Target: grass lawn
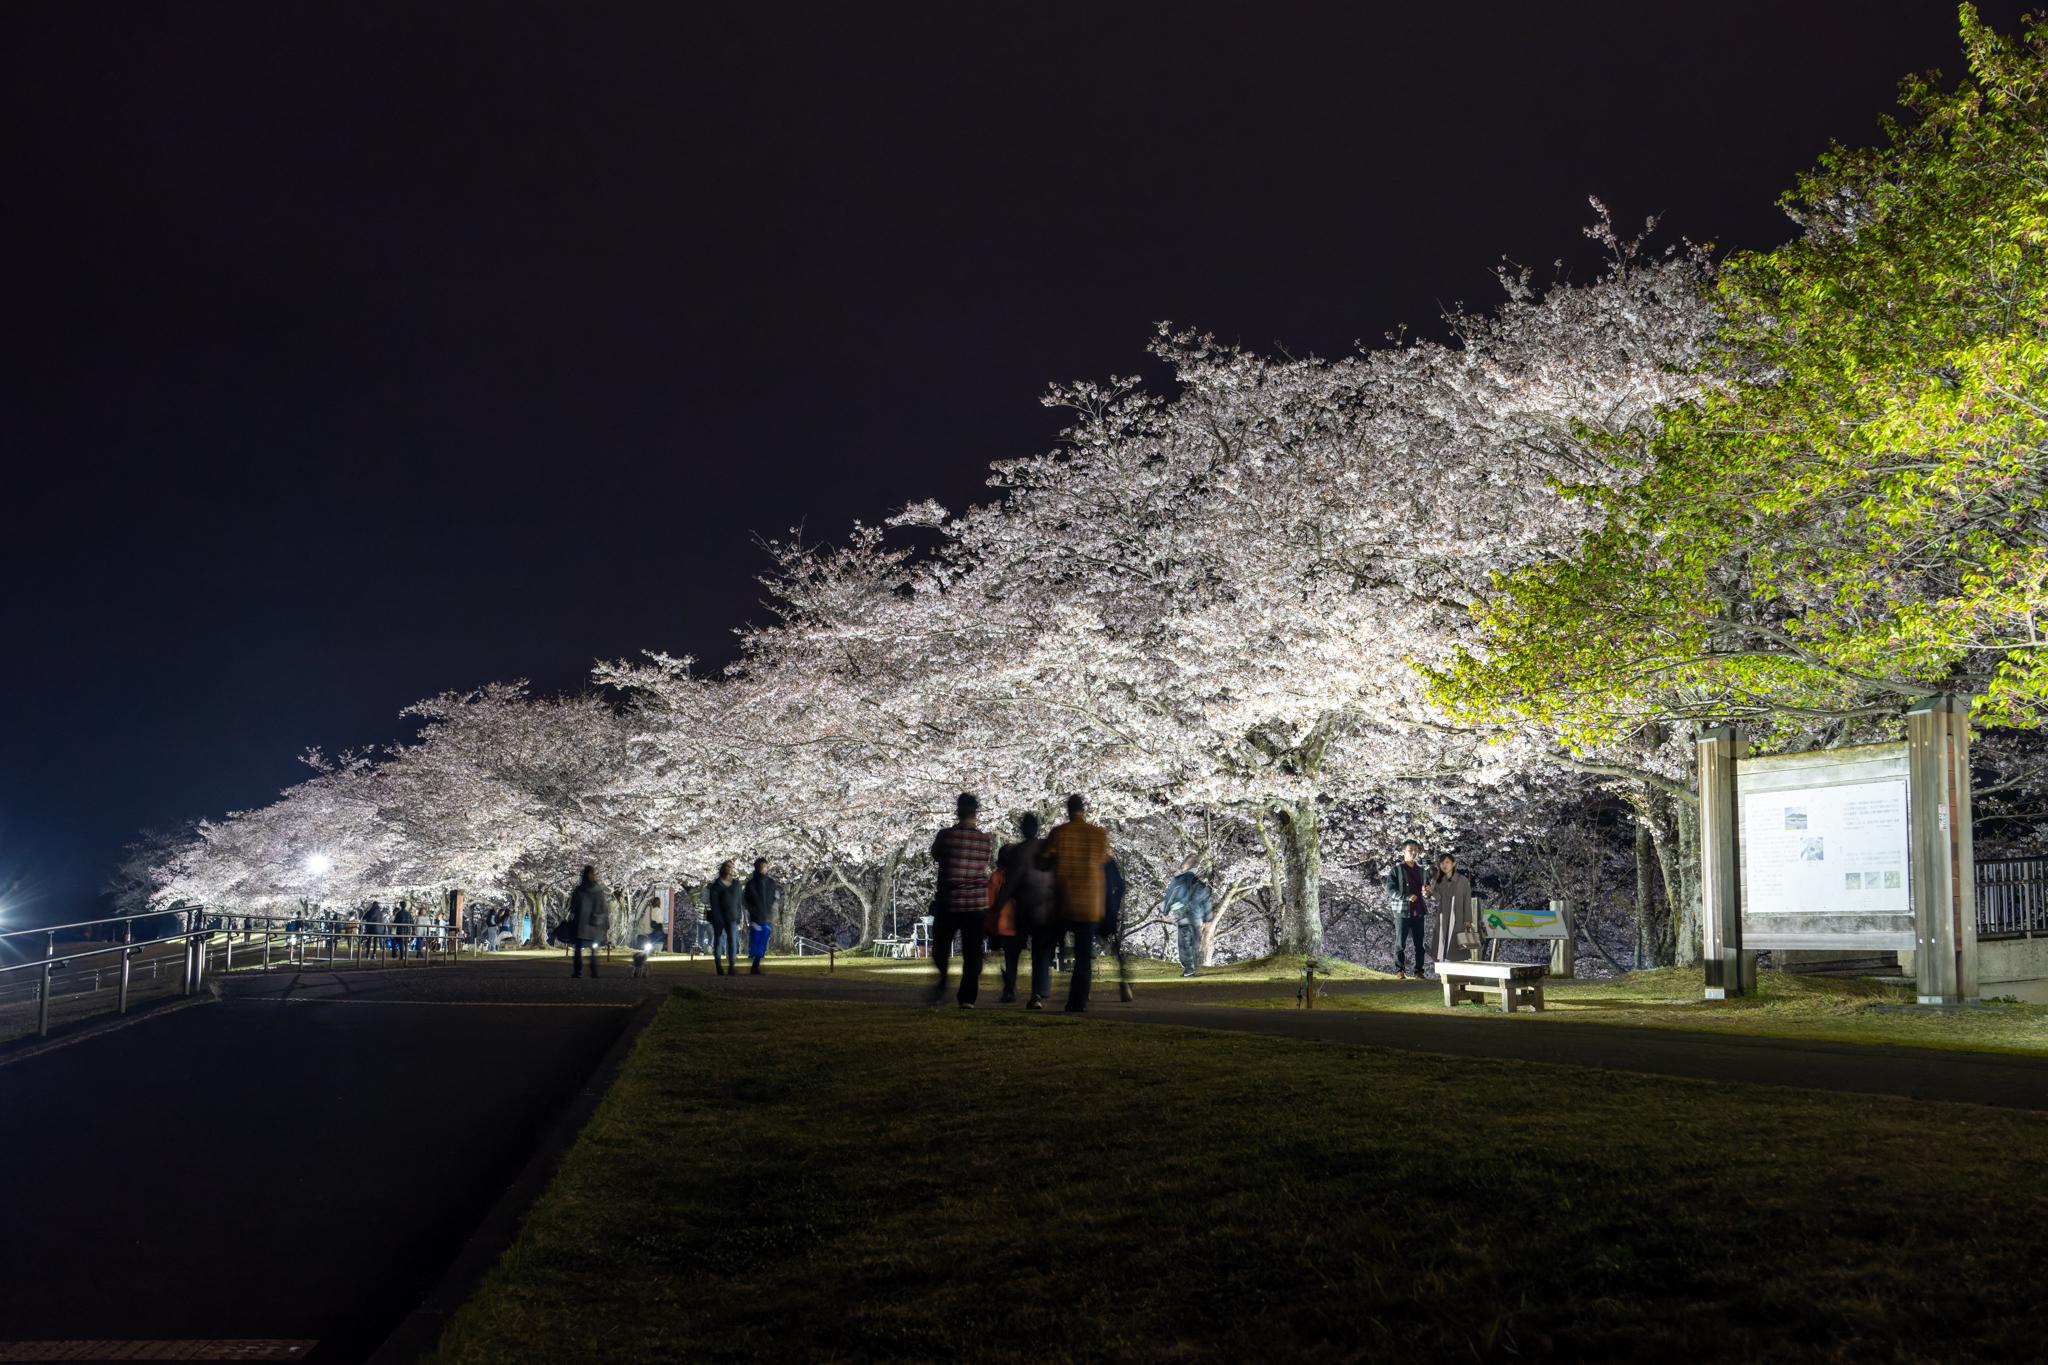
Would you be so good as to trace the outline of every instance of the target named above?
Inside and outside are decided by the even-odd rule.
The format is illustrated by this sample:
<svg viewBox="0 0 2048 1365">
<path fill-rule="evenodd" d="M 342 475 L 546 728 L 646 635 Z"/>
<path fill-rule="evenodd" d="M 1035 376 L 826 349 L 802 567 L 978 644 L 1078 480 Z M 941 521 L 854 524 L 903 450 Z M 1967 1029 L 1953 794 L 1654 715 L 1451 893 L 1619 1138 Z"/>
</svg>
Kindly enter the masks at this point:
<svg viewBox="0 0 2048 1365">
<path fill-rule="evenodd" d="M 1864 979 L 1825 978 L 1767 970 L 1760 973 L 1757 994 L 1725 1002 L 1701 999 L 1701 974 L 1697 968 L 1667 968 L 1638 972 L 1605 981 L 1549 981 L 1545 983 L 1546 1010 L 1540 1014 L 1520 1010 L 1510 1018 L 1494 1007 L 1460 1005 L 1459 1010 L 1497 1016 L 1503 1025 L 1593 1023 L 1855 1042 L 2035 1054 L 2048 1053 L 2048 1007 L 2000 1001 L 1960 1011 L 1912 1009 L 1913 990 Z M 1318 1007 L 1443 1014 L 1441 990 L 1432 980 L 1424 989 L 1337 989 L 1319 999 Z M 1291 988 L 1285 993 L 1223 1002 L 1254 1007 L 1295 1007 Z"/>
<path fill-rule="evenodd" d="M 1134 979 L 1170 985 L 1259 981 L 1292 984 L 1302 976 L 1301 956 L 1274 956 L 1203 968 L 1196 978 L 1182 978 L 1178 962 L 1131 954 L 1126 961 Z M 768 961 L 785 969 L 825 972 L 830 965 L 835 972 L 871 975 L 931 977 L 935 966 L 930 958 L 892 959 L 841 951 L 833 962 L 820 955 L 770 957 Z M 1318 980 L 1329 974 L 1340 980 L 1394 980 L 1392 974 L 1332 957 L 1318 958 Z M 1096 980 L 1114 985 L 1117 969 L 1114 958 L 1105 954 L 1097 959 Z M 1000 954 L 987 953 L 984 962 L 985 982 L 999 970 Z M 658 962 L 676 961 L 681 955 L 663 955 Z M 957 973 L 960 958 L 956 949 L 952 966 Z M 1028 969 L 1028 955 L 1022 960 Z"/>
<path fill-rule="evenodd" d="M 2048 1006 L 1993 1001 L 1967 1010 L 1915 1010 L 1911 989 L 1860 978 L 1846 980 L 1763 970 L 1757 995 L 1730 1001 L 1705 1001 L 1697 967 L 1645 970 L 1606 980 L 1548 981 L 1545 1012 L 1502 1015 L 1496 1007 L 1460 1006 L 1466 1014 L 1482 1013 L 1505 1027 L 1593 1023 L 1862 1043 L 2032 1054 L 2048 1053 Z M 1196 979 L 1182 980 L 1176 963 L 1130 957 L 1132 975 L 1151 1000 L 1295 1009 L 1302 966 L 1299 956 L 1273 957 L 1207 968 Z M 1327 957 L 1318 960 L 1319 1008 L 1381 1010 L 1428 1014 L 1444 1013 L 1436 982 L 1398 984 L 1385 972 Z M 831 969 L 837 977 L 922 987 L 933 980 L 930 960 L 891 960 L 842 952 Z M 826 976 L 826 957 L 771 957 L 769 969 L 783 975 Z M 472 964 L 567 960 L 559 949 L 464 956 Z M 664 954 L 655 961 L 655 973 L 685 980 L 704 967 L 704 960 Z M 1106 958 L 1096 964 L 1096 991 L 1115 991 L 1117 968 Z M 983 990 L 997 987 L 994 963 L 984 967 Z M 1067 989 L 1064 973 L 1055 982 L 1056 997 Z"/>
<path fill-rule="evenodd" d="M 684 993 L 668 1000 L 509 1252 L 448 1327 L 443 1362 L 729 1360 L 1683 1360 L 1998 1361 L 2039 1356 L 2048 1310 L 2024 1267 L 2048 1263 L 2048 1120 L 2034 1114 L 1674 1080 L 1064 1018 L 818 1002 L 709 1000 Z"/>
</svg>

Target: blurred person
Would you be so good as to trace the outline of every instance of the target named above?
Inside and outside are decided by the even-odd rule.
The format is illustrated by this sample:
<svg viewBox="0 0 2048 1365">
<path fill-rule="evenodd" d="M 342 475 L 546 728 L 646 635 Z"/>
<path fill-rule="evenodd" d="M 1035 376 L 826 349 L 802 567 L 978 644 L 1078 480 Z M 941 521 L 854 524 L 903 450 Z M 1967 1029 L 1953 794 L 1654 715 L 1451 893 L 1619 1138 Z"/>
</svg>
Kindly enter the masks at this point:
<svg viewBox="0 0 2048 1365">
<path fill-rule="evenodd" d="M 1040 1009 L 1050 989 L 1050 961 L 1053 941 L 1055 892 L 1051 873 L 1037 866 L 1037 856 L 1043 846 L 1039 816 L 1028 811 L 1018 819 L 1019 841 L 1004 846 L 997 855 L 997 875 L 1001 880 L 995 906 L 1001 950 L 1004 958 L 1002 1004 L 1015 1002 L 1021 956 L 1026 947 L 1033 951 L 1029 1009 Z"/>
<path fill-rule="evenodd" d="M 571 928 L 573 966 L 572 977 L 582 977 L 584 951 L 588 948 L 590 976 L 596 980 L 599 966 L 598 949 L 608 934 L 610 922 L 609 897 L 604 887 L 599 883 L 594 865 L 585 865 L 578 883 L 569 898 L 568 917 Z"/>
<path fill-rule="evenodd" d="M 931 847 L 936 873 L 931 950 L 938 973 L 931 1000 L 935 1005 L 945 994 L 954 935 L 962 940 L 962 975 L 956 1001 L 961 1009 L 975 1008 L 982 965 L 991 863 L 994 847 L 993 837 L 978 826 L 978 799 L 973 793 L 961 793 L 956 800 L 956 822 L 938 832 Z"/>
<path fill-rule="evenodd" d="M 407 902 L 401 901 L 393 917 L 392 924 L 392 939 L 394 955 L 400 962 L 407 959 L 412 940 L 415 918 Z"/>
<path fill-rule="evenodd" d="M 379 902 L 373 900 L 364 912 L 362 926 L 362 941 L 368 956 L 381 956 L 385 924 L 385 913 Z"/>
<path fill-rule="evenodd" d="M 1212 892 L 1197 870 L 1197 860 L 1192 856 L 1185 859 L 1177 875 L 1169 882 L 1165 896 L 1165 910 L 1176 932 L 1178 956 L 1182 966 L 1182 978 L 1194 977 L 1200 964 L 1203 927 L 1214 918 Z"/>
<path fill-rule="evenodd" d="M 1086 818 L 1086 801 L 1078 792 L 1067 799 L 1068 819 L 1049 833 L 1035 861 L 1054 875 L 1058 935 L 1073 934 L 1073 961 L 1065 1012 L 1084 1012 L 1090 995 L 1096 932 L 1104 917 L 1106 884 L 1104 869 L 1111 857 L 1106 830 Z"/>
</svg>

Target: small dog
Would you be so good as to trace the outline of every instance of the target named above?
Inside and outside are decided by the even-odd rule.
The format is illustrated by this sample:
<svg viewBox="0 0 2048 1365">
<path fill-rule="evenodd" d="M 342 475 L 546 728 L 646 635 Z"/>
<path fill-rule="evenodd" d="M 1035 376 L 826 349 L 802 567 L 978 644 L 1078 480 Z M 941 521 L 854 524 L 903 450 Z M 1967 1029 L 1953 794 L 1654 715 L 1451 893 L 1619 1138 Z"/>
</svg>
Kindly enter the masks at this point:
<svg viewBox="0 0 2048 1365">
<path fill-rule="evenodd" d="M 664 939 L 666 928 L 662 921 L 654 920 L 650 926 L 650 936 L 635 947 L 630 975 L 636 978 L 648 976 L 648 960 Z"/>
</svg>

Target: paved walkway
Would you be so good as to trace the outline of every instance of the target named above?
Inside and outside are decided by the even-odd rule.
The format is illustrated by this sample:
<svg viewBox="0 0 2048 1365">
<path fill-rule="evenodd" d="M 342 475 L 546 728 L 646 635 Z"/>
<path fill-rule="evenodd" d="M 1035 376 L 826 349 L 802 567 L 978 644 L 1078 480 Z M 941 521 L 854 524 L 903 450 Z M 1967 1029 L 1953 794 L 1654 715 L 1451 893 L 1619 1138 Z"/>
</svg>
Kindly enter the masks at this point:
<svg viewBox="0 0 2048 1365">
<path fill-rule="evenodd" d="M 398 973 L 358 973 L 347 992 L 298 1004 L 236 999 L 196 1005 L 0 1064 L 0 1167 L 7 1234 L 0 1238 L 1 1359 L 36 1358 L 10 1342 L 127 1340 L 163 1343 L 152 1358 L 223 1358 L 200 1341 L 301 1343 L 295 1352 L 241 1357 L 359 1361 L 416 1305 L 529 1157 L 545 1127 L 582 1085 L 623 1026 L 639 993 L 616 989 L 578 999 L 484 1000 L 461 988 L 435 1009 L 429 976 L 459 987 L 462 971 L 434 969 L 393 988 Z"/>
</svg>

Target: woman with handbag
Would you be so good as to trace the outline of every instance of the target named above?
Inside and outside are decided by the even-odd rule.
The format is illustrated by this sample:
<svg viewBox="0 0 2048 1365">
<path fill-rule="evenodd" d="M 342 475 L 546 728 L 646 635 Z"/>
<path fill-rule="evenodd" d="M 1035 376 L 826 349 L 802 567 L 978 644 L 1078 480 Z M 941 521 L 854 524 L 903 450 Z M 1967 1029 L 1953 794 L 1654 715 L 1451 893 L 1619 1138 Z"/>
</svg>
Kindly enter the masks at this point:
<svg viewBox="0 0 2048 1365">
<path fill-rule="evenodd" d="M 1020 841 L 1006 845 L 998 853 L 996 875 L 1003 880 L 991 897 L 991 912 L 1003 955 L 1003 1003 L 1015 1002 L 1021 957 L 1027 947 L 1032 953 L 1030 996 L 1026 1008 L 1039 1010 L 1050 991 L 1050 964 L 1054 940 L 1052 874 L 1037 867 L 1037 855 L 1043 846 L 1038 816 L 1027 811 L 1019 820 Z"/>
<path fill-rule="evenodd" d="M 1477 932 L 1473 912 L 1473 896 L 1470 878 L 1458 871 L 1455 858 L 1447 853 L 1440 857 L 1431 880 L 1431 899 L 1436 921 L 1432 943 L 1438 961 L 1471 961 Z"/>
</svg>

